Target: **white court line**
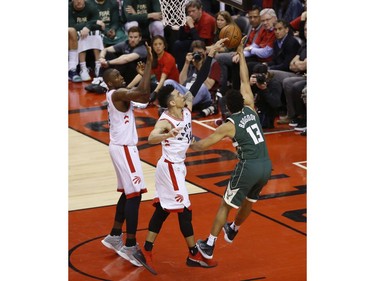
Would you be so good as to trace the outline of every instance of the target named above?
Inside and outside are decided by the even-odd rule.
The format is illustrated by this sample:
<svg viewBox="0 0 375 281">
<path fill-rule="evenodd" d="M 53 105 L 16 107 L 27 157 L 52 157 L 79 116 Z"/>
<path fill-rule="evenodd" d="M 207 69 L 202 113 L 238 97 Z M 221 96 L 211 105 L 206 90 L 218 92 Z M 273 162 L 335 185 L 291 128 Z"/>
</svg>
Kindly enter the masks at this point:
<svg viewBox="0 0 375 281">
<path fill-rule="evenodd" d="M 307 163 L 307 161 L 299 161 L 301 162 L 297 162 L 291 163 L 303 169 L 307 170 L 307 167 L 305 165 L 301 165 Z"/>
<path fill-rule="evenodd" d="M 213 127 L 206 124 L 204 124 L 208 122 L 212 122 L 217 119 L 208 119 L 210 120 L 205 120 L 201 121 L 195 120 L 191 121 L 193 122 L 209 129 L 213 131 L 214 131 L 217 129 Z M 280 133 L 291 132 L 295 130 L 293 129 L 287 129 L 289 130 L 284 130 L 268 132 L 264 132 L 265 135 L 272 134 Z"/>
</svg>

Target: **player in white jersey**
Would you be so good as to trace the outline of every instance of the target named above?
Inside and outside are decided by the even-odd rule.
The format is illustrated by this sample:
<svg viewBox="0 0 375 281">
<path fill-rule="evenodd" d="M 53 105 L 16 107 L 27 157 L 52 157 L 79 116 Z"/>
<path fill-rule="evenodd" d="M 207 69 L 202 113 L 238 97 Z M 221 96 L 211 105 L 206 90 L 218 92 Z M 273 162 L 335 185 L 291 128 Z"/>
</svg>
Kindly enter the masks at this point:
<svg viewBox="0 0 375 281">
<path fill-rule="evenodd" d="M 132 101 L 144 103 L 149 102 L 150 92 L 150 76 L 152 60 L 151 48 L 146 44 L 148 52 L 146 64 L 143 77 L 138 86 L 131 89 L 124 88 L 124 79 L 118 70 L 110 68 L 104 72 L 103 78 L 109 89 L 106 95 L 108 104 L 109 128 L 110 139 L 109 148 L 110 155 L 116 172 L 118 185 L 117 190 L 122 193 L 117 203 L 114 223 L 111 232 L 101 241 L 105 246 L 115 251 L 122 257 L 128 260 L 133 264 L 139 266 L 143 266 L 134 259 L 132 253 L 140 247 L 136 242 L 136 232 L 138 224 L 138 213 L 141 200 L 141 194 L 147 192 L 145 185 L 143 173 L 137 147 L 138 137 L 133 109 Z M 126 220 L 126 240 L 124 246 L 122 238 L 122 226 Z"/>
<path fill-rule="evenodd" d="M 189 251 L 186 263 L 189 266 L 212 267 L 216 266 L 217 262 L 206 259 L 201 255 L 195 243 L 192 219 L 191 205 L 185 181 L 186 173 L 186 168 L 184 162 L 186 156 L 186 152 L 192 140 L 192 135 L 191 112 L 193 104 L 193 99 L 202 84 L 208 75 L 213 57 L 216 52 L 223 44 L 225 40 L 221 39 L 211 48 L 207 58 L 201 68 L 194 83 L 188 92 L 184 95 L 179 92 L 171 85 L 166 85 L 161 88 L 158 94 L 158 100 L 160 106 L 167 109 L 162 113 L 153 130 L 150 134 L 148 140 L 149 144 L 156 144 L 161 143 L 162 147 L 162 155 L 157 164 L 155 177 L 156 195 L 154 199 L 155 211 L 149 223 L 148 232 L 144 246 L 144 249 L 135 253 L 134 257 L 148 269 L 152 273 L 157 274 L 152 265 L 151 251 L 155 240 L 164 222 L 171 212 L 177 212 L 181 232 L 185 238 Z"/>
</svg>

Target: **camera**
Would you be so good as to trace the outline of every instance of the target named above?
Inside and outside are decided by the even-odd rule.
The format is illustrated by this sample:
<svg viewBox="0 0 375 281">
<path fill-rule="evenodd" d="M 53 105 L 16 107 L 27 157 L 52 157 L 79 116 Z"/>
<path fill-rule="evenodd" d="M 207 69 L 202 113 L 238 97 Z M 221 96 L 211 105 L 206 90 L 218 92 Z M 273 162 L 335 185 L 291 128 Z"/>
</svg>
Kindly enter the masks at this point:
<svg viewBox="0 0 375 281">
<path fill-rule="evenodd" d="M 264 84 L 266 81 L 266 74 L 262 73 L 260 74 L 256 74 L 256 82 L 260 84 Z"/>
<path fill-rule="evenodd" d="M 194 52 L 192 53 L 194 61 L 198 62 L 202 59 L 202 55 L 198 52 Z"/>
</svg>

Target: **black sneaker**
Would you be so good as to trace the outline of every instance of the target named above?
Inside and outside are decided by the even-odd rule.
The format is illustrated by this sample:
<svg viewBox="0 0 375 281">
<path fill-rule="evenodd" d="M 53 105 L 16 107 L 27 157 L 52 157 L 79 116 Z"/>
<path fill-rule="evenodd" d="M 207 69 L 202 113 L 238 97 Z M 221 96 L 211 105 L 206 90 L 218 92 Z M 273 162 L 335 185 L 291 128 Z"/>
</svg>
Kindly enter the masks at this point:
<svg viewBox="0 0 375 281">
<path fill-rule="evenodd" d="M 229 242 L 227 243 L 232 243 L 234 239 L 238 232 L 239 231 L 235 231 L 230 227 L 231 223 L 225 223 L 224 228 L 223 226 L 224 236 L 225 241 Z"/>
<path fill-rule="evenodd" d="M 85 90 L 89 92 L 100 94 L 106 93 L 107 91 L 107 89 L 106 88 L 101 86 L 97 84 L 91 84 L 86 86 L 85 85 Z"/>
<path fill-rule="evenodd" d="M 211 259 L 207 259 L 203 257 L 201 253 L 198 251 L 196 255 L 194 256 L 190 253 L 186 260 L 186 262 L 187 266 L 192 267 L 196 267 L 211 268 L 217 266 L 218 263 L 215 261 Z"/>
<path fill-rule="evenodd" d="M 209 246 L 207 243 L 207 241 L 208 239 L 205 240 L 198 240 L 197 243 L 197 247 L 199 251 L 202 255 L 204 258 L 208 259 L 212 259 L 213 257 L 214 244 L 213 246 Z"/>
<path fill-rule="evenodd" d="M 296 127 L 298 124 L 299 120 L 295 118 L 293 118 L 289 123 L 288 125 L 292 127 Z"/>
<path fill-rule="evenodd" d="M 69 70 L 68 73 L 68 79 L 72 81 L 73 82 L 82 82 L 82 80 L 80 76 L 80 74 L 79 76 L 76 70 Z"/>
<path fill-rule="evenodd" d="M 305 120 L 300 120 L 298 123 L 298 125 L 294 127 L 294 130 L 297 131 L 302 132 L 306 130 L 307 129 L 307 125 Z"/>
</svg>

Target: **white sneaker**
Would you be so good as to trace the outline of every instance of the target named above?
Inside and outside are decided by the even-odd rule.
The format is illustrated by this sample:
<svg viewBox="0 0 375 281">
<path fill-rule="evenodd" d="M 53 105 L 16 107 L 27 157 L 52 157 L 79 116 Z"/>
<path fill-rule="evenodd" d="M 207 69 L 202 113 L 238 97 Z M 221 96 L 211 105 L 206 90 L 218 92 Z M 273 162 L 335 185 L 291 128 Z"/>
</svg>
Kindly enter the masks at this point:
<svg viewBox="0 0 375 281">
<path fill-rule="evenodd" d="M 90 81 L 91 79 L 90 74 L 89 76 L 88 70 L 87 68 L 83 68 L 83 70 L 82 68 L 80 72 L 80 76 L 82 80 L 83 81 Z"/>
<path fill-rule="evenodd" d="M 119 255 L 130 262 L 134 265 L 140 267 L 143 265 L 135 259 L 133 255 L 133 253 L 138 252 L 136 251 L 140 249 L 138 243 L 134 246 L 128 247 L 124 246 L 117 252 L 118 254 Z"/>
<path fill-rule="evenodd" d="M 114 236 L 108 235 L 101 241 L 103 245 L 110 249 L 111 249 L 118 253 L 118 251 L 122 248 L 123 244 L 122 238 L 123 236 L 123 234 L 119 235 L 121 236 Z"/>
<path fill-rule="evenodd" d="M 92 84 L 96 84 L 99 85 L 103 82 L 104 82 L 102 77 L 97 77 L 93 78 Z"/>
</svg>

